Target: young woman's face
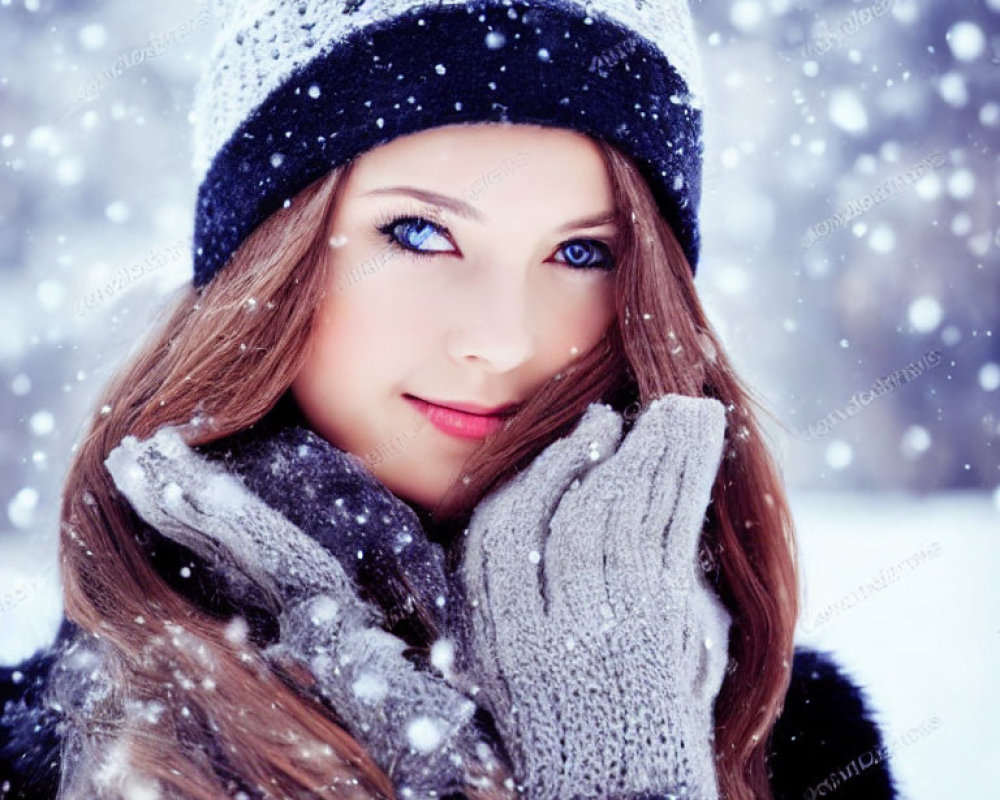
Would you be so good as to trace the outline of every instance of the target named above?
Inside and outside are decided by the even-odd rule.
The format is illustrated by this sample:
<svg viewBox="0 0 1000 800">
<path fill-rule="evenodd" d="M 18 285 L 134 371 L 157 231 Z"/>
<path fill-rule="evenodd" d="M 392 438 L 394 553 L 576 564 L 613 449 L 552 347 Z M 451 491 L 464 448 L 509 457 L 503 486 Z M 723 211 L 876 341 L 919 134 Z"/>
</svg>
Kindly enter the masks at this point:
<svg viewBox="0 0 1000 800">
<path fill-rule="evenodd" d="M 487 411 L 516 404 L 598 343 L 614 318 L 612 190 L 599 149 L 584 135 L 558 128 L 486 123 L 437 127 L 397 139 L 361 155 L 349 176 L 330 228 L 331 287 L 318 313 L 306 362 L 292 385 L 293 394 L 313 428 L 331 443 L 362 458 L 372 472 L 395 494 L 426 509 L 435 504 L 461 475 L 462 464 L 503 417 L 444 409 L 470 404 Z"/>
</svg>

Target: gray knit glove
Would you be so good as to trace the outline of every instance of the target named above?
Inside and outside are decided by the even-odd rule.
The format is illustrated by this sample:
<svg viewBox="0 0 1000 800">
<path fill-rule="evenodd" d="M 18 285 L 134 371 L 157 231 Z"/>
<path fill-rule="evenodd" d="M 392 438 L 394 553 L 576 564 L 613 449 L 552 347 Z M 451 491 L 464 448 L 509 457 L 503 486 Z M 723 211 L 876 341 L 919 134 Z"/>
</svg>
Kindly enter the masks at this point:
<svg viewBox="0 0 1000 800">
<path fill-rule="evenodd" d="M 474 757 L 489 767 L 493 753 L 474 722 L 475 703 L 440 675 L 419 669 L 402 654 L 406 643 L 381 628 L 382 614 L 376 606 L 363 602 L 337 559 L 218 465 L 189 448 L 174 429 L 164 428 L 145 442 L 127 435 L 105 462 L 117 486 L 145 521 L 221 570 L 235 595 L 252 599 L 278 616 L 281 639 L 262 654 L 277 663 L 290 659 L 308 667 L 319 683 L 315 690 L 327 700 L 351 734 L 362 743 L 405 798 L 433 798 L 464 787 L 466 765 Z"/>
<path fill-rule="evenodd" d="M 705 578 L 697 557 L 699 537 L 720 459 L 726 422 L 724 406 L 718 400 L 669 394 L 651 403 L 619 446 L 624 421 L 611 407 L 592 403 L 570 435 L 551 444 L 528 468 L 479 502 L 469 523 L 465 553 L 455 581 L 462 601 L 469 607 L 455 624 L 460 631 L 459 666 L 478 678 L 477 702 L 492 713 L 512 760 L 516 778 L 532 800 L 621 797 L 646 794 L 714 800 L 719 796 L 713 751 L 713 706 L 725 673 L 731 617 Z"/>
</svg>

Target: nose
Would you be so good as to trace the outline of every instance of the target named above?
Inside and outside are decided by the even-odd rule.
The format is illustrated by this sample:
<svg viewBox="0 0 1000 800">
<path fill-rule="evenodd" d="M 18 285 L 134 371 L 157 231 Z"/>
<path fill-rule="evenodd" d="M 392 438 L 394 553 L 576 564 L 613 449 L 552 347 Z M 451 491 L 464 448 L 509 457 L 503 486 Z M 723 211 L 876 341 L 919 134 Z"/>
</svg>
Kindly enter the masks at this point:
<svg viewBox="0 0 1000 800">
<path fill-rule="evenodd" d="M 449 327 L 447 337 L 448 356 L 460 364 L 472 360 L 480 362 L 492 372 L 508 372 L 529 361 L 536 353 L 537 342 L 529 284 L 525 275 L 501 268 L 488 270 L 468 281 L 460 290 L 454 292 L 451 311 L 453 323 Z"/>
</svg>

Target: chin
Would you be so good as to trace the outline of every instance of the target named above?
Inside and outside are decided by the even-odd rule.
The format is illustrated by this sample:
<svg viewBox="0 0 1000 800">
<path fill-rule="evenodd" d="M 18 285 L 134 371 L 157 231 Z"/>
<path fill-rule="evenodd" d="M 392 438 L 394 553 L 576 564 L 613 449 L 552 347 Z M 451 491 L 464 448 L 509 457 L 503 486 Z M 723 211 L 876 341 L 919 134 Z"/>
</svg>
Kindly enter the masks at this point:
<svg viewBox="0 0 1000 800">
<path fill-rule="evenodd" d="M 383 483 L 391 492 L 404 501 L 412 505 L 417 505 L 426 510 L 433 506 L 443 497 L 444 491 L 439 487 L 423 482 L 413 482 L 413 475 L 398 476 L 390 475 L 378 476 Z"/>
</svg>

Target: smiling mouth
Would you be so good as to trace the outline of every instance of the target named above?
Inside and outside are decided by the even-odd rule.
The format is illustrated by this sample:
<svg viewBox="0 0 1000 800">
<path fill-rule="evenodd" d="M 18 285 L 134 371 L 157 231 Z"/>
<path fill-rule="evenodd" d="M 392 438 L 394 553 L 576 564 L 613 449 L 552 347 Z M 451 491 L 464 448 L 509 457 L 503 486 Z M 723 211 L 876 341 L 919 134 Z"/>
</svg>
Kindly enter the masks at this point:
<svg viewBox="0 0 1000 800">
<path fill-rule="evenodd" d="M 460 412 L 467 414 L 485 417 L 504 418 L 511 416 L 517 411 L 518 404 L 514 403 L 493 407 L 472 403 L 431 400 L 410 395 L 405 395 L 406 397 L 421 401 L 442 408 Z"/>
<path fill-rule="evenodd" d="M 468 440 L 478 440 L 486 437 L 503 427 L 510 411 L 505 414 L 484 414 L 467 411 L 427 401 L 412 395 L 404 395 L 405 399 L 440 431 L 451 436 Z M 502 409 L 505 407 L 493 407 Z"/>
</svg>

